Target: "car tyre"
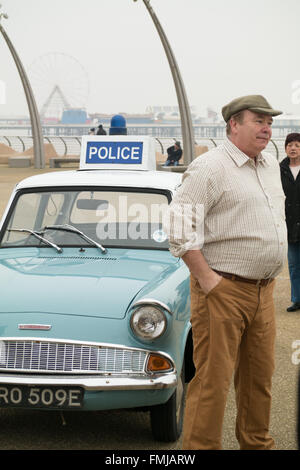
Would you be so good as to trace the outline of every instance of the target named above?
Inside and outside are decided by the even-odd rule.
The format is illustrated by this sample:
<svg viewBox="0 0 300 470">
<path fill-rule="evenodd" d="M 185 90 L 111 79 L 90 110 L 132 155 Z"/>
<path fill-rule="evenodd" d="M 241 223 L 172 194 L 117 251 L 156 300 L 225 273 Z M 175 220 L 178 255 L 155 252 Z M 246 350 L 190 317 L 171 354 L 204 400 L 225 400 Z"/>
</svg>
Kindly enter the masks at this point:
<svg viewBox="0 0 300 470">
<path fill-rule="evenodd" d="M 150 412 L 152 435 L 157 441 L 166 442 L 175 442 L 180 436 L 182 431 L 186 390 L 185 375 L 184 360 L 179 382 L 175 391 L 165 404 L 158 405 L 151 407 Z"/>
</svg>

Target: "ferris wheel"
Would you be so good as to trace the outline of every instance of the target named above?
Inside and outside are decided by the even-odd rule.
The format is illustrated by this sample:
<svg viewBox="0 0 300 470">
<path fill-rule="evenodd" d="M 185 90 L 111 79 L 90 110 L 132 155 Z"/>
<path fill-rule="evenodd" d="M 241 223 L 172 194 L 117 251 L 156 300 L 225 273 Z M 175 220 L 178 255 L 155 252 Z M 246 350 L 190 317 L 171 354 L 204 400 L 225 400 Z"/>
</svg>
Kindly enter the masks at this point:
<svg viewBox="0 0 300 470">
<path fill-rule="evenodd" d="M 60 118 L 64 110 L 77 108 L 86 109 L 89 95 L 89 82 L 88 75 L 83 66 L 73 57 L 64 53 L 50 52 L 39 57 L 32 63 L 28 70 L 29 79 L 34 93 L 38 108 L 42 117 Z"/>
</svg>

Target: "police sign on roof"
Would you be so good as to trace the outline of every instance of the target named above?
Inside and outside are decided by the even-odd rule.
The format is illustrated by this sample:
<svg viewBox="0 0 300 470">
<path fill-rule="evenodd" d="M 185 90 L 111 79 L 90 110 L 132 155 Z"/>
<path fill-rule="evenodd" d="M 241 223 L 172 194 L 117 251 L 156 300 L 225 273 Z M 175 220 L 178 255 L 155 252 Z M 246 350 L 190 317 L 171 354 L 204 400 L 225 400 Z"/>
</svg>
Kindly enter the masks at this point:
<svg viewBox="0 0 300 470">
<path fill-rule="evenodd" d="M 100 135 L 98 136 L 86 136 L 82 137 L 82 143 L 80 163 L 80 169 L 125 169 L 156 170 L 155 145 L 154 139 L 148 136 L 134 136 L 114 135 L 104 136 Z"/>
</svg>

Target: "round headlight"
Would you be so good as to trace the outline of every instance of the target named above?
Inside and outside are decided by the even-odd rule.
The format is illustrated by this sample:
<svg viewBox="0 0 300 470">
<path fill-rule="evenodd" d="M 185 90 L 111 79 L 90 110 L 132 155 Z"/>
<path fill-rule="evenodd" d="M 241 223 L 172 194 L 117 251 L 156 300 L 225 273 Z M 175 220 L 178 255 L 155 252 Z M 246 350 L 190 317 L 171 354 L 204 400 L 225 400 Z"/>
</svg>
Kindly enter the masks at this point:
<svg viewBox="0 0 300 470">
<path fill-rule="evenodd" d="M 166 329 L 167 323 L 165 315 L 162 310 L 154 306 L 142 306 L 134 310 L 131 317 L 131 328 L 135 334 L 143 339 L 155 339 L 162 335 Z"/>
</svg>

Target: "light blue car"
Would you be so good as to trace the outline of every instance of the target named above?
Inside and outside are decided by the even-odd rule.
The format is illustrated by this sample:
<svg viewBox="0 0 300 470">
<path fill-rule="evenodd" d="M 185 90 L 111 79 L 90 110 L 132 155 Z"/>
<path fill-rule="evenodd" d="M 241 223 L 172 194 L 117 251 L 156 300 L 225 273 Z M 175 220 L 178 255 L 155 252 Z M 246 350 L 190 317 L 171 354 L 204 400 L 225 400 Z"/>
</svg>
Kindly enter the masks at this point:
<svg viewBox="0 0 300 470">
<path fill-rule="evenodd" d="M 47 173 L 25 179 L 15 188 L 0 224 L 0 407 L 19 407 L 35 409 L 101 410 L 131 408 L 150 410 L 152 431 L 155 439 L 163 441 L 174 441 L 180 436 L 184 406 L 185 384 L 193 375 L 192 344 L 190 319 L 189 273 L 183 262 L 171 256 L 168 250 L 168 241 L 162 227 L 162 217 L 181 179 L 179 174 L 155 171 L 96 169 L 84 170 Z"/>
</svg>

